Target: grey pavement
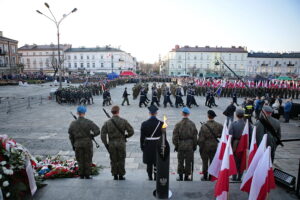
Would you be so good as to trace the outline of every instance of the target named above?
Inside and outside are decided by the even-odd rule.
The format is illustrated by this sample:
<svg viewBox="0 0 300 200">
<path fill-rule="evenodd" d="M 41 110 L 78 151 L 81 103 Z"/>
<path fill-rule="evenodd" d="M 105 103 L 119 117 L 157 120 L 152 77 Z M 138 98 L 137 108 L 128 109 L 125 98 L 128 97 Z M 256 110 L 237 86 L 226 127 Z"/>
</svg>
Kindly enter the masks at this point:
<svg viewBox="0 0 300 200">
<path fill-rule="evenodd" d="M 68 157 L 74 157 L 74 153 L 72 150 L 68 137 L 68 127 L 73 119 L 69 111 L 76 112 L 76 106 L 70 105 L 60 105 L 53 101 L 47 99 L 51 90 L 58 87 L 48 84 L 34 85 L 26 87 L 14 86 L 0 87 L 0 97 L 9 97 L 19 101 L 27 101 L 23 97 L 36 96 L 46 97 L 41 103 L 37 101 L 28 108 L 26 103 L 20 104 L 21 106 L 14 108 L 8 113 L 4 112 L 0 112 L 0 134 L 7 134 L 26 147 L 32 154 L 37 156 L 54 155 L 60 154 Z M 138 100 L 132 100 L 132 96 L 130 96 L 130 106 L 121 106 L 121 116 L 125 118 L 133 125 L 135 132 L 134 136 L 128 139 L 127 148 L 126 167 L 128 180 L 123 183 L 116 183 L 111 180 L 110 172 L 109 158 L 105 148 L 101 142 L 100 137 L 96 138 L 100 145 L 99 149 L 94 148 L 94 162 L 105 167 L 104 171 L 92 181 L 72 179 L 68 179 L 48 181 L 49 185 L 38 192 L 36 199 L 50 199 L 52 195 L 58 195 L 59 192 L 73 197 L 63 199 L 99 199 L 108 199 L 109 194 L 116 196 L 111 198 L 119 199 L 120 195 L 126 199 L 148 199 L 140 197 L 148 196 L 154 186 L 151 182 L 145 181 L 145 166 L 142 162 L 142 154 L 139 146 L 140 126 L 142 122 L 148 118 L 148 109 L 138 107 Z M 195 167 L 194 176 L 196 181 L 192 183 L 179 183 L 175 181 L 177 165 L 176 153 L 173 152 L 174 147 L 171 143 L 172 131 L 176 122 L 181 119 L 179 108 L 160 108 L 158 118 L 162 119 L 165 114 L 168 119 L 167 137 L 171 146 L 170 173 L 175 199 L 193 199 L 206 198 L 211 199 L 214 184 L 200 182 L 200 173 L 202 165 L 198 149 L 195 153 Z M 297 176 L 299 164 L 299 152 L 300 142 L 289 142 L 283 147 L 278 147 L 274 166 L 282 169 L 287 172 Z M 94 99 L 95 104 L 88 106 L 87 118 L 93 120 L 100 128 L 107 119 L 102 110 L 102 97 L 97 95 Z M 198 131 L 200 127 L 200 121 L 206 121 L 206 115 L 208 108 L 204 106 L 205 97 L 196 97 L 197 102 L 201 106 L 192 108 L 190 118 L 196 123 Z M 299 121 L 291 120 L 289 124 L 281 123 L 283 139 L 290 138 L 300 138 L 300 134 Z M 214 109 L 217 114 L 216 121 L 223 124 L 225 117 L 222 113 L 231 100 L 230 98 L 221 98 L 216 100 L 217 107 Z M 125 87 L 127 87 L 130 94 L 133 84 L 128 84 L 123 86 L 119 86 L 111 90 L 113 104 L 121 104 L 122 100 L 121 96 Z M 235 197 L 235 192 L 240 195 L 237 184 L 233 184 L 233 199 L 246 199 L 246 196 Z M 284 195 L 278 188 L 271 193 Z M 62 199 L 62 197 L 56 196 L 51 199 Z M 5 106 L 1 100 L 0 107 L 5 108 Z M 87 193 L 83 192 L 82 188 L 87 188 Z M 109 111 L 111 106 L 105 108 Z M 238 99 L 240 104 L 243 99 Z"/>
</svg>

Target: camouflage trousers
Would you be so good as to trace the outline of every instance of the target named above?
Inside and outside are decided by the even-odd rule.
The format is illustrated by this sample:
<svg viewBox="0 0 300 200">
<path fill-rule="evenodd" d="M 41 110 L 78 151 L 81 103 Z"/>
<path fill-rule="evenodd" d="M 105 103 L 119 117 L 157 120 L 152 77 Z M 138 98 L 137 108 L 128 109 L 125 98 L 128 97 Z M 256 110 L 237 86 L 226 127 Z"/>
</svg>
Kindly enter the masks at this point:
<svg viewBox="0 0 300 200">
<path fill-rule="evenodd" d="M 110 141 L 109 148 L 110 157 L 111 163 L 111 172 L 113 176 L 115 175 L 119 175 L 124 176 L 126 172 L 125 170 L 125 166 L 126 150 L 125 143 L 122 144 L 122 143 L 116 141 L 114 142 Z"/>
<path fill-rule="evenodd" d="M 179 175 L 180 174 L 190 175 L 192 171 L 192 163 L 194 159 L 194 154 L 193 150 L 181 150 L 177 152 L 178 163 L 178 167 L 177 171 Z"/>
<path fill-rule="evenodd" d="M 92 146 L 88 146 L 86 147 L 76 147 L 75 149 L 75 153 L 76 159 L 78 163 L 79 171 L 79 175 L 82 176 L 87 176 L 91 175 L 91 166 L 92 162 L 93 152 Z"/>
<path fill-rule="evenodd" d="M 205 173 L 208 171 L 208 167 L 209 165 L 212 161 L 214 157 L 215 153 L 215 151 L 211 151 L 207 152 L 204 152 L 200 153 L 200 154 L 202 161 L 202 172 Z"/>
</svg>

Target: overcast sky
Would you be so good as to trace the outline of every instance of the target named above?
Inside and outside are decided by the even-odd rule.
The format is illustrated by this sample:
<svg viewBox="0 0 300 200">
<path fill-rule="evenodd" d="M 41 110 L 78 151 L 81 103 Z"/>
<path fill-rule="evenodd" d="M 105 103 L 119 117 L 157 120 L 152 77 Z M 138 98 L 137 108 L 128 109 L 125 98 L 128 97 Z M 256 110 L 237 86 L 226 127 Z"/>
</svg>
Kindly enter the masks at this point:
<svg viewBox="0 0 300 200">
<path fill-rule="evenodd" d="M 120 46 L 122 50 L 129 52 L 139 61 L 154 62 L 158 60 L 159 54 L 165 55 L 177 44 L 181 45 L 200 46 L 246 46 L 248 50 L 261 51 L 300 51 L 300 0 L 185 0 L 55 0 L 47 0 L 55 16 L 60 19 L 64 13 L 68 13 L 75 7 L 79 10 L 67 17 L 61 24 L 61 43 L 71 44 L 75 47 L 83 46 L 90 47 L 109 45 L 116 47 Z M 44 5 L 45 0 L 0 0 L 0 29 L 5 36 L 19 41 L 19 47 L 25 44 L 44 44 L 57 43 L 56 36 L 56 29 L 54 23 L 36 12 L 37 9 L 46 14 L 51 15 Z"/>
</svg>

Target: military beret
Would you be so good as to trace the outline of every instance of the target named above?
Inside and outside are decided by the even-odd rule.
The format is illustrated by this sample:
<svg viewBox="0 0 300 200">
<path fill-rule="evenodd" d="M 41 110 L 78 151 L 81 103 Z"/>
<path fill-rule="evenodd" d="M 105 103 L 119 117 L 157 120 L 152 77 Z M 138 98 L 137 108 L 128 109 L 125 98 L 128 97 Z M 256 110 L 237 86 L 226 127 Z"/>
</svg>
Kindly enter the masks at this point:
<svg viewBox="0 0 300 200">
<path fill-rule="evenodd" d="M 87 110 L 86 107 L 82 106 L 78 106 L 77 108 L 77 112 L 80 113 L 86 113 Z"/>
<path fill-rule="evenodd" d="M 157 112 L 158 110 L 158 108 L 154 105 L 152 105 L 148 107 L 149 113 L 153 114 Z"/>
<path fill-rule="evenodd" d="M 186 114 L 190 114 L 190 112 L 189 108 L 185 107 L 183 107 L 182 110 L 182 112 Z"/>
<path fill-rule="evenodd" d="M 236 115 L 241 116 L 243 116 L 245 113 L 243 109 L 238 108 L 236 111 Z"/>
<path fill-rule="evenodd" d="M 217 116 L 215 112 L 212 110 L 208 110 L 207 114 L 213 117 L 216 117 Z"/>
<path fill-rule="evenodd" d="M 272 113 L 273 111 L 272 107 L 268 106 L 263 106 L 262 110 L 264 110 L 266 112 Z"/>
<path fill-rule="evenodd" d="M 120 109 L 119 106 L 114 106 L 111 108 L 111 112 L 113 113 L 116 112 L 114 113 L 119 112 Z"/>
</svg>

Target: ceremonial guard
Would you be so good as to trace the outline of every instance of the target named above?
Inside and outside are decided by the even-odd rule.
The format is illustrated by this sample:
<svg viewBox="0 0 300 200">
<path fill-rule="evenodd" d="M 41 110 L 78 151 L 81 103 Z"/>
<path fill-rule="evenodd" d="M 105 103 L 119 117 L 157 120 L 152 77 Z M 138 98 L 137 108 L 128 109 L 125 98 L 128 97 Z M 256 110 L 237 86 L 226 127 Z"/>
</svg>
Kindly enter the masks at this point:
<svg viewBox="0 0 300 200">
<path fill-rule="evenodd" d="M 195 99 L 195 95 L 196 93 L 194 88 L 191 88 L 190 93 L 190 97 L 191 95 L 190 99 L 191 98 L 189 107 L 192 105 L 194 105 L 198 107 L 199 105 L 197 103 Z"/>
<path fill-rule="evenodd" d="M 262 139 L 264 134 L 268 134 L 267 139 L 267 146 L 271 146 L 271 156 L 272 162 L 274 161 L 275 153 L 277 147 L 281 138 L 281 131 L 280 122 L 276 119 L 271 116 L 273 112 L 273 109 L 269 106 L 264 106 L 261 111 L 265 114 L 261 113 L 259 118 L 255 125 L 256 125 L 257 129 L 256 130 L 256 140 L 258 145 L 259 145 Z"/>
<path fill-rule="evenodd" d="M 208 169 L 209 163 L 211 163 L 213 159 L 217 149 L 218 143 L 218 138 L 220 138 L 222 133 L 223 126 L 219 123 L 213 120 L 216 116 L 215 112 L 213 110 L 209 110 L 207 114 L 208 118 L 208 120 L 206 123 L 202 124 L 199 134 L 198 142 L 200 155 L 202 160 L 202 168 L 203 176 L 201 180 L 203 181 L 207 181 L 208 179 Z"/>
<path fill-rule="evenodd" d="M 134 130 L 127 120 L 120 117 L 119 112 L 120 108 L 117 106 L 112 106 L 111 113 L 113 114 L 112 118 L 105 122 L 101 130 L 101 139 L 104 144 L 110 155 L 111 165 L 111 172 L 114 177 L 114 180 L 125 180 L 125 169 L 126 147 L 126 139 L 130 137 L 134 134 Z"/>
<path fill-rule="evenodd" d="M 156 88 L 153 88 L 152 93 L 152 98 L 151 105 L 154 105 L 156 102 L 156 104 L 159 108 L 160 106 L 158 98 L 158 93 Z"/>
<path fill-rule="evenodd" d="M 240 167 L 241 161 L 239 157 L 238 158 L 237 153 L 236 151 L 241 137 L 246 123 L 244 120 L 244 110 L 240 109 L 238 109 L 237 108 L 236 113 L 237 120 L 232 123 L 229 128 L 229 134 L 232 135 L 232 148 L 235 159 L 236 165 L 238 172 L 238 179 L 236 175 L 233 175 L 232 180 L 235 181 L 241 181 L 242 175 L 242 174 L 240 171 Z"/>
<path fill-rule="evenodd" d="M 181 92 L 181 88 L 179 86 L 176 90 L 175 97 L 176 95 L 175 104 L 176 108 L 178 108 L 178 106 L 183 106 L 184 108 L 184 105 L 182 97 L 183 96 Z"/>
<path fill-rule="evenodd" d="M 171 93 L 168 87 L 166 87 L 164 91 L 164 107 L 167 107 L 168 102 L 172 108 L 173 106 L 172 102 L 170 98 Z"/>
<path fill-rule="evenodd" d="M 123 96 L 123 99 L 122 106 L 124 106 L 124 104 L 126 101 L 128 106 L 129 104 L 130 106 L 128 96 L 131 95 L 127 93 L 127 89 L 125 86 L 125 89 L 122 96 Z"/>
<path fill-rule="evenodd" d="M 86 178 L 86 179 L 90 179 L 91 172 L 91 168 L 93 153 L 93 148 L 92 139 L 100 134 L 100 130 L 98 126 L 90 120 L 85 118 L 85 114 L 87 110 L 84 106 L 79 106 L 77 109 L 78 118 L 74 121 L 71 124 L 68 131 L 70 140 L 74 151 L 75 151 L 75 156 L 78 163 L 79 169 L 79 174 L 81 179 Z M 90 133 L 92 132 L 93 134 Z"/>
<path fill-rule="evenodd" d="M 149 180 L 156 180 L 156 165 L 157 143 L 159 140 L 162 134 L 162 128 L 163 122 L 157 119 L 157 113 L 158 109 L 156 106 L 152 105 L 148 107 L 150 118 L 142 123 L 141 127 L 140 146 L 143 153 L 143 161 L 147 166 L 147 171 Z"/>
<path fill-rule="evenodd" d="M 237 102 L 237 94 L 235 90 L 232 95 L 232 99 L 233 103 L 237 105 L 238 107 L 239 105 Z"/>
<path fill-rule="evenodd" d="M 147 107 L 146 100 L 147 100 L 145 88 L 142 88 L 140 92 L 140 98 L 139 107 L 143 107 L 142 106 L 143 103 L 145 107 Z"/>
<path fill-rule="evenodd" d="M 172 140 L 175 147 L 175 151 L 177 151 L 178 165 L 178 172 L 179 176 L 177 180 L 182 182 L 183 178 L 183 174 L 185 174 L 184 180 L 186 181 L 190 181 L 192 180 L 190 176 L 193 172 L 194 151 L 196 150 L 197 146 L 197 130 L 195 124 L 188 118 L 190 114 L 190 110 L 186 107 L 185 106 L 182 110 L 182 114 L 183 118 L 180 122 L 176 124 L 174 129 L 173 131 L 173 135 Z"/>
</svg>

